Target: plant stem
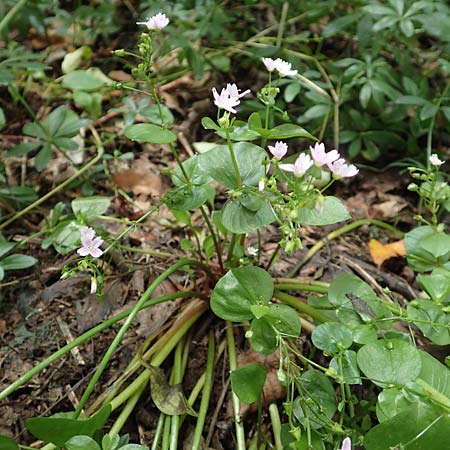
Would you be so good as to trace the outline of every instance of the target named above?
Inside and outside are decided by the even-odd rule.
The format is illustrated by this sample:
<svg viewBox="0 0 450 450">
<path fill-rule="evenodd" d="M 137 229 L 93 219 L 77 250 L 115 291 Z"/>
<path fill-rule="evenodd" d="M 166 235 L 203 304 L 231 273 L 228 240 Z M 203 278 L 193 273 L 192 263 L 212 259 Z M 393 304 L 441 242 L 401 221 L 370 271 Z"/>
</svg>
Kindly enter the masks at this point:
<svg viewBox="0 0 450 450">
<path fill-rule="evenodd" d="M 181 338 L 177 343 L 175 351 L 173 367 L 172 372 L 172 385 L 174 386 L 181 383 L 183 378 L 182 357 L 183 344 L 183 340 Z M 172 416 L 171 425 L 170 441 L 169 450 L 177 450 L 178 444 L 178 439 L 180 416 L 178 415 Z"/>
<path fill-rule="evenodd" d="M 293 307 L 299 311 L 306 314 L 312 318 L 320 322 L 330 322 L 334 320 L 307 304 L 292 296 L 282 292 L 275 290 L 273 295 L 284 303 L 289 305 Z"/>
<path fill-rule="evenodd" d="M 326 294 L 328 291 L 328 287 L 316 286 L 306 283 L 296 283 L 292 282 L 292 283 L 287 282 L 289 283 L 284 283 L 274 284 L 274 288 L 278 290 L 293 290 L 311 292 L 321 293 Z"/>
<path fill-rule="evenodd" d="M 158 450 L 159 445 L 159 441 L 161 440 L 163 430 L 165 419 L 165 414 L 161 413 L 158 420 L 157 425 L 154 436 L 151 448 L 151 450 Z"/>
<path fill-rule="evenodd" d="M 298 263 L 294 267 L 288 274 L 288 278 L 293 278 L 301 267 L 309 261 L 319 250 L 325 246 L 327 242 L 340 236 L 354 229 L 364 225 L 372 225 L 376 226 L 380 228 L 386 229 L 400 236 L 403 236 L 403 233 L 396 228 L 384 222 L 378 220 L 372 219 L 361 219 L 346 225 L 330 233 L 319 241 L 312 247 L 309 250 L 303 259 Z"/>
<path fill-rule="evenodd" d="M 289 7 L 289 3 L 288 1 L 284 1 L 282 6 L 281 15 L 278 28 L 277 38 L 276 43 L 276 47 L 280 48 L 281 46 L 282 41 L 288 12 Z"/>
<path fill-rule="evenodd" d="M 82 168 L 73 175 L 52 190 L 29 205 L 1 224 L 0 225 L 0 230 L 4 229 L 4 228 L 12 223 L 19 218 L 50 198 L 76 179 L 86 172 L 88 169 L 99 161 L 103 155 L 104 149 L 99 136 L 95 129 L 91 127 L 89 127 L 93 135 L 96 142 L 97 150 L 97 155 Z"/>
<path fill-rule="evenodd" d="M 222 257 L 222 251 L 221 246 L 216 234 L 203 205 L 201 207 L 200 205 L 200 210 L 203 217 L 212 237 L 218 258 L 219 266 L 223 272 L 224 268 Z"/>
<path fill-rule="evenodd" d="M 214 370 L 215 350 L 215 342 L 213 330 L 209 330 L 209 337 L 208 348 L 207 365 L 205 375 L 205 382 L 204 384 L 201 402 L 192 445 L 192 450 L 199 450 L 201 441 L 202 434 L 206 418 L 213 381 Z"/>
<path fill-rule="evenodd" d="M 207 309 L 207 305 L 203 302 L 196 303 L 191 303 L 184 313 L 189 318 L 180 320 L 181 324 L 177 330 L 152 359 L 150 365 L 157 367 L 161 365 L 178 342 L 182 337 L 203 313 Z M 110 402 L 113 411 L 126 401 L 141 385 L 147 383 L 150 377 L 150 372 L 147 368 L 124 390 Z"/>
<path fill-rule="evenodd" d="M 148 289 L 144 293 L 134 307 L 123 324 L 101 361 L 89 384 L 80 400 L 79 404 L 74 414 L 74 419 L 78 418 L 82 410 L 89 398 L 95 386 L 117 348 L 138 312 L 160 284 L 173 273 L 180 268 L 187 265 L 200 265 L 196 260 L 183 259 L 170 267 L 154 280 Z"/>
<path fill-rule="evenodd" d="M 272 425 L 272 429 L 274 437 L 276 450 L 283 450 L 283 446 L 281 440 L 281 422 L 279 412 L 276 403 L 271 403 L 269 407 L 269 412 Z"/>
<path fill-rule="evenodd" d="M 232 400 L 234 415 L 236 433 L 237 445 L 237 450 L 246 450 L 245 433 L 243 423 L 240 416 L 240 403 L 238 398 L 234 392 L 232 392 Z M 230 371 L 237 370 L 237 360 L 233 327 L 231 321 L 226 321 L 226 328 L 227 344 L 229 360 Z"/>
<path fill-rule="evenodd" d="M 80 345 L 105 329 L 110 327 L 126 317 L 131 313 L 132 308 L 130 308 L 89 330 L 51 355 L 22 376 L 17 380 L 6 388 L 0 393 L 0 400 L 3 400 L 30 380 L 36 375 L 66 354 L 74 348 Z M 181 297 L 191 297 L 195 295 L 195 293 L 187 291 L 188 292 L 179 292 L 152 299 L 145 303 L 141 309 L 144 309 L 166 301 L 175 299 Z"/>
<path fill-rule="evenodd" d="M 415 382 L 424 389 L 429 398 L 433 401 L 437 403 L 443 408 L 450 412 L 450 399 L 438 391 L 421 378 L 416 378 Z"/>
</svg>

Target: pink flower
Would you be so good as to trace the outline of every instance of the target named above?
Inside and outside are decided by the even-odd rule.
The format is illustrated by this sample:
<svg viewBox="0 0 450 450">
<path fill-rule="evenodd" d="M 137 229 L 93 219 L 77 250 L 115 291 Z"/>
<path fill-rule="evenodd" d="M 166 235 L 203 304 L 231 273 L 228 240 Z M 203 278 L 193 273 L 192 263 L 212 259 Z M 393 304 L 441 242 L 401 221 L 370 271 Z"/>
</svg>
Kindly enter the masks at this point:
<svg viewBox="0 0 450 450">
<path fill-rule="evenodd" d="M 352 165 L 348 165 L 343 158 L 341 158 L 328 165 L 330 169 L 334 175 L 335 178 L 352 177 L 356 175 L 359 171 L 356 166 Z"/>
<path fill-rule="evenodd" d="M 343 440 L 342 445 L 342 446 L 340 450 L 351 450 L 351 438 L 349 437 L 347 437 Z"/>
<path fill-rule="evenodd" d="M 311 154 L 316 166 L 320 167 L 324 165 L 329 165 L 340 157 L 340 154 L 335 150 L 331 150 L 329 153 L 325 152 L 325 147 L 323 143 L 316 143 L 314 147 L 310 147 Z"/>
<path fill-rule="evenodd" d="M 274 60 L 271 58 L 262 58 L 262 61 L 268 71 L 271 72 L 275 70 L 276 69 L 276 65 L 275 60 Z"/>
<path fill-rule="evenodd" d="M 430 163 L 433 165 L 438 167 L 444 163 L 445 161 L 440 160 L 437 154 L 432 154 L 429 158 Z"/>
<path fill-rule="evenodd" d="M 291 70 L 292 64 L 285 61 L 279 58 L 277 58 L 274 62 L 276 70 L 278 71 L 281 76 L 293 76 L 297 74 L 297 70 Z"/>
<path fill-rule="evenodd" d="M 148 30 L 160 30 L 166 27 L 169 23 L 169 19 L 166 15 L 162 13 L 159 13 L 149 18 L 147 18 L 145 22 L 137 22 L 138 25 L 143 25 L 147 26 Z"/>
<path fill-rule="evenodd" d="M 83 256 L 91 255 L 93 257 L 97 258 L 101 256 L 103 252 L 99 247 L 103 244 L 103 239 L 99 237 L 95 237 L 95 230 L 89 227 L 81 227 L 81 241 L 82 247 L 77 250 L 77 253 Z"/>
<path fill-rule="evenodd" d="M 281 159 L 287 152 L 288 148 L 287 144 L 281 141 L 277 141 L 274 146 L 268 146 L 269 150 L 276 159 Z"/>
<path fill-rule="evenodd" d="M 294 164 L 280 164 L 280 168 L 285 171 L 289 172 L 293 172 L 296 177 L 300 177 L 304 175 L 307 171 L 313 164 L 313 162 L 308 154 L 301 153 L 297 159 Z"/>
</svg>

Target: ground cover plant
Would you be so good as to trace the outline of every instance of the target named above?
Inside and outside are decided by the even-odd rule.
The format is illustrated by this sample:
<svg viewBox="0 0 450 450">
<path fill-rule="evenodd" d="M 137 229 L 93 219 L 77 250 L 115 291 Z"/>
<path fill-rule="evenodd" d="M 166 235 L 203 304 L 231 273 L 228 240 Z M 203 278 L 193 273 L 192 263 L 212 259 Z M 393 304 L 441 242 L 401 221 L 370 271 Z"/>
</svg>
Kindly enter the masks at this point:
<svg viewBox="0 0 450 450">
<path fill-rule="evenodd" d="M 2 289 L 2 370 L 0 448 L 123 450 L 192 448 L 349 450 L 438 449 L 449 439 L 450 399 L 449 345 L 450 261 L 448 162 L 449 86 L 448 7 L 443 1 L 349 2 L 337 9 L 335 3 L 258 2 L 150 2 L 119 4 L 74 5 L 71 11 L 47 1 L 7 3 L 0 29 L 4 42 L 0 52 L 0 81 L 5 94 L 0 115 L 3 138 L 0 201 L 0 277 Z M 58 43 L 45 54 L 41 41 Z M 370 263 L 354 257 L 365 251 Z M 387 165 L 396 182 L 385 179 Z"/>
</svg>

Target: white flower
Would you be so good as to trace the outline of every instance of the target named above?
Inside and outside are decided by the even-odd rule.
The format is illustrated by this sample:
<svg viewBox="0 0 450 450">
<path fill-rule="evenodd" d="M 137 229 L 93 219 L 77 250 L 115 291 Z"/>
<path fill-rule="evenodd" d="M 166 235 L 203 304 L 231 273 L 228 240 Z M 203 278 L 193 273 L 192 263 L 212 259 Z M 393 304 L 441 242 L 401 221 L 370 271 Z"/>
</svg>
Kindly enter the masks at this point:
<svg viewBox="0 0 450 450">
<path fill-rule="evenodd" d="M 338 450 L 351 450 L 351 438 L 349 437 L 347 437 L 343 440 L 341 449 Z"/>
<path fill-rule="evenodd" d="M 231 97 L 227 89 L 224 88 L 219 95 L 215 87 L 213 87 L 212 90 L 214 98 L 214 104 L 219 108 L 224 109 L 232 113 L 238 112 L 233 108 L 241 103 L 238 97 Z"/>
<path fill-rule="evenodd" d="M 285 61 L 279 58 L 277 58 L 274 62 L 276 70 L 278 71 L 281 76 L 293 76 L 297 74 L 297 70 L 291 70 L 292 64 Z"/>
<path fill-rule="evenodd" d="M 90 292 L 91 294 L 95 294 L 97 291 L 97 281 L 96 277 L 91 277 L 91 283 Z"/>
<path fill-rule="evenodd" d="M 147 18 L 145 22 L 137 22 L 138 25 L 145 25 L 148 29 L 149 30 L 160 30 L 166 27 L 169 23 L 169 19 L 166 15 L 162 13 L 159 13 L 149 18 Z"/>
<path fill-rule="evenodd" d="M 214 86 L 212 90 L 214 98 L 214 102 L 217 107 L 233 113 L 238 112 L 233 108 L 241 103 L 239 99 L 251 91 L 247 90 L 241 93 L 236 84 L 232 84 L 228 83 L 226 88 L 222 89 L 220 96 Z"/>
<path fill-rule="evenodd" d="M 304 175 L 309 168 L 313 165 L 313 162 L 309 155 L 302 153 L 297 159 L 294 164 L 280 164 L 280 168 L 285 171 L 289 172 L 293 172 L 296 177 L 300 177 Z"/>
<path fill-rule="evenodd" d="M 442 165 L 445 161 L 439 159 L 437 154 L 432 154 L 429 158 L 430 163 L 433 165 L 438 167 L 438 166 Z"/>
<path fill-rule="evenodd" d="M 287 152 L 288 148 L 287 144 L 281 141 L 277 141 L 274 146 L 270 146 L 269 144 L 268 148 L 269 150 L 276 159 L 281 159 Z"/>
<path fill-rule="evenodd" d="M 257 256 L 258 252 L 258 249 L 252 246 L 248 246 L 250 247 L 247 247 L 247 251 L 250 256 L 255 256 L 253 257 Z"/>
<path fill-rule="evenodd" d="M 92 255 L 90 256 L 97 258 L 101 256 L 103 252 L 99 247 L 103 244 L 103 239 L 99 237 L 95 237 L 95 232 L 92 228 L 88 227 L 81 227 L 81 241 L 82 247 L 77 250 L 77 253 L 83 256 Z"/>
<path fill-rule="evenodd" d="M 336 150 L 331 150 L 329 153 L 325 152 L 325 147 L 323 143 L 316 143 L 314 147 L 310 147 L 311 154 L 314 161 L 316 165 L 320 167 L 324 165 L 329 165 L 336 160 L 339 159 L 340 155 Z"/>
<path fill-rule="evenodd" d="M 258 189 L 260 192 L 264 191 L 265 187 L 265 183 L 264 179 L 260 179 L 262 180 L 259 180 L 258 185 Z"/>
<path fill-rule="evenodd" d="M 274 71 L 276 68 L 276 61 L 271 58 L 262 58 L 262 62 L 263 62 L 267 70 L 270 72 Z"/>
<path fill-rule="evenodd" d="M 230 97 L 233 98 L 238 99 L 242 97 L 251 92 L 249 89 L 241 93 L 238 92 L 242 89 L 238 89 L 237 85 L 233 83 L 234 84 L 227 83 L 227 87 L 226 89 L 228 92 Z"/>
<path fill-rule="evenodd" d="M 354 165 L 348 165 L 343 158 L 341 158 L 328 165 L 330 169 L 334 175 L 335 178 L 352 177 L 356 175 L 359 171 Z"/>
</svg>

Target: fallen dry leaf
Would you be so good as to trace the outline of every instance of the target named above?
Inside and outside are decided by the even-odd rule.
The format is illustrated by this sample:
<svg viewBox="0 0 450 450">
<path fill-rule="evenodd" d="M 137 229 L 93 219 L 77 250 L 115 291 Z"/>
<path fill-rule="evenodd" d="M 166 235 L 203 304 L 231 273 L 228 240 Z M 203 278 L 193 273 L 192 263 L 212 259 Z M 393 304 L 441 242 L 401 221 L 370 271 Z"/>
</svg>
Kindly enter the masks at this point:
<svg viewBox="0 0 450 450">
<path fill-rule="evenodd" d="M 135 195 L 142 194 L 155 196 L 159 196 L 163 193 L 163 188 L 160 176 L 154 172 L 132 169 L 127 169 L 114 173 L 112 176 L 112 181 L 126 192 L 132 191 Z"/>
<path fill-rule="evenodd" d="M 379 269 L 383 263 L 383 262 L 393 257 L 406 255 L 403 239 L 398 241 L 387 244 L 384 244 L 375 239 L 371 239 L 368 244 L 369 249 L 372 259 Z"/>
</svg>

